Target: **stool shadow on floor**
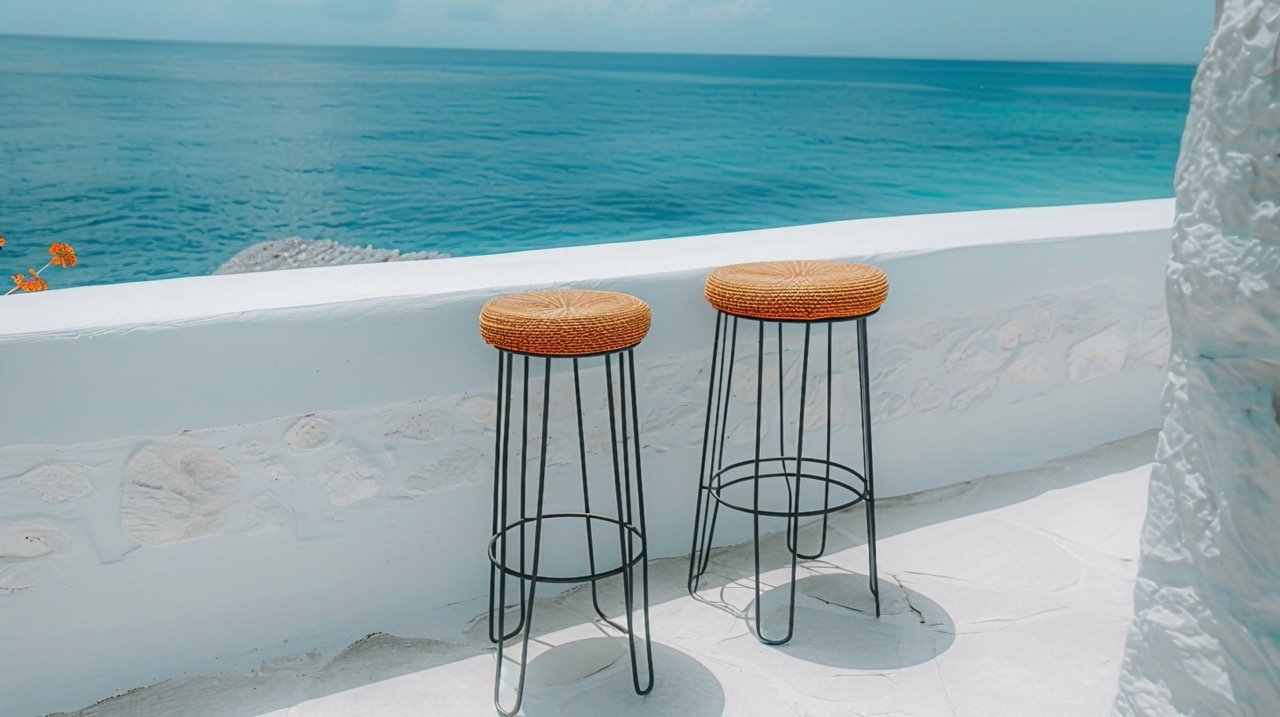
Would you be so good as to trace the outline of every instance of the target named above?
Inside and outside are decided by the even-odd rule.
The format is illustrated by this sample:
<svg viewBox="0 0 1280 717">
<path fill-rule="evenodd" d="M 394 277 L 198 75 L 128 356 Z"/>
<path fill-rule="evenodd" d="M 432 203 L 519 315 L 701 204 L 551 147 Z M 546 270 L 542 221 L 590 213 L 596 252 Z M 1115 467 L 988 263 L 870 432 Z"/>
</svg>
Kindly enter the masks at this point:
<svg viewBox="0 0 1280 717">
<path fill-rule="evenodd" d="M 876 619 L 873 599 L 867 589 L 867 575 L 840 570 L 802 577 L 796 581 L 795 632 L 789 643 L 773 648 L 797 659 L 835 667 L 868 670 L 904 668 L 932 660 L 950 647 L 954 640 L 955 626 L 950 616 L 938 603 L 886 576 L 880 580 L 882 617 Z M 761 595 L 766 628 L 785 625 L 791 586 L 785 584 L 768 590 Z M 757 606 L 752 599 L 746 613 L 753 618 Z M 829 571 L 829 563 L 813 566 Z M 755 640 L 755 634 L 743 638 Z"/>
<path fill-rule="evenodd" d="M 678 715 L 685 717 L 707 717 L 723 715 L 725 707 L 725 694 L 719 681 L 710 670 L 688 654 L 658 642 L 653 642 L 654 668 L 660 686 L 647 696 L 636 695 L 632 684 L 626 638 L 598 637 L 577 640 L 555 646 L 530 660 L 526 679 L 529 689 L 525 696 L 523 713 L 531 717 L 542 715 Z"/>
<path fill-rule="evenodd" d="M 740 619 L 754 619 L 754 613 L 748 612 L 752 606 L 754 565 L 751 542 L 712 548 L 705 573 L 698 578 L 698 590 L 691 595 L 694 600 Z M 799 537 L 802 550 L 812 550 L 818 546 L 826 547 L 822 558 L 800 560 L 798 576 L 831 572 L 845 573 L 846 569 L 833 563 L 833 557 L 851 549 L 863 548 L 866 544 L 865 535 L 856 535 L 843 528 L 842 524 L 862 521 L 862 511 L 845 510 L 832 514 L 829 527 L 823 537 L 824 520 L 815 519 L 800 527 Z M 781 545 L 784 535 L 774 531 L 762 536 L 761 571 L 766 574 L 789 566 L 789 555 Z M 768 591 L 782 579 L 780 575 L 771 575 L 762 580 L 762 590 Z M 863 591 L 870 590 L 864 582 Z M 686 570 L 689 558 L 684 558 Z M 874 614 L 874 603 L 869 603 Z M 865 597 L 872 599 L 869 591 Z M 887 576 L 881 573 L 881 580 Z"/>
</svg>

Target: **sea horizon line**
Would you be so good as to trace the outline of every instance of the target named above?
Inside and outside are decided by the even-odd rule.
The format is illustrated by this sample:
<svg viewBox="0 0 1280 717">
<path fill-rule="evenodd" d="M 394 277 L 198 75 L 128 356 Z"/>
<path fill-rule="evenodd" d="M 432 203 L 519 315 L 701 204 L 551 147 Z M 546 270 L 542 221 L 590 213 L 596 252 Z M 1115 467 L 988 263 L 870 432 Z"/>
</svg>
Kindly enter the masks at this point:
<svg viewBox="0 0 1280 717">
<path fill-rule="evenodd" d="M 855 61 L 884 61 L 891 62 L 1023 65 L 1126 66 L 1131 67 L 1197 67 L 1196 63 L 1176 62 L 1141 62 L 1113 60 L 1046 59 L 970 58 L 800 54 L 745 52 L 717 52 L 567 49 L 427 46 L 423 45 L 343 43 L 265 42 L 223 40 L 59 35 L 0 32 L 0 38 L 97 42 L 275 48 L 368 50 L 394 50 L 440 52 L 504 53 L 541 55 L 651 56 L 674 57 Z"/>
</svg>

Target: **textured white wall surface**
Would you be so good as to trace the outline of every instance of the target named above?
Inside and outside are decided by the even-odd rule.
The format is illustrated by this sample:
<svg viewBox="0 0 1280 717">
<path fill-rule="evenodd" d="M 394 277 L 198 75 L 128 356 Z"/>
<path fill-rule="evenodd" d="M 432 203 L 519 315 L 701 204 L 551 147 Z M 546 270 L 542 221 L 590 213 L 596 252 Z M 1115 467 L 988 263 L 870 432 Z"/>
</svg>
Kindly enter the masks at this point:
<svg viewBox="0 0 1280 717">
<path fill-rule="evenodd" d="M 719 264 L 773 258 L 845 258 L 875 262 L 891 276 L 890 300 L 869 323 L 878 495 L 898 495 L 1030 466 L 1156 426 L 1169 340 L 1161 277 L 1168 255 L 1171 200 L 869 220 L 709 237 L 543 251 L 514 255 L 191 279 L 11 296 L 0 319 L 0 375 L 19 402 L 0 417 L 0 692 L 7 715 L 79 707 L 113 692 L 178 674 L 252 668 L 272 657 L 343 645 L 374 631 L 413 635 L 423 608 L 484 595 L 494 432 L 496 354 L 477 337 L 476 316 L 485 299 L 512 288 L 564 283 L 632 292 L 653 304 L 653 331 L 636 353 L 652 556 L 681 555 L 689 546 L 714 316 L 700 293 L 706 269 Z M 849 325 L 836 332 L 833 429 L 838 446 L 857 446 L 856 351 Z M 548 460 L 553 500 L 572 483 L 576 428 L 563 411 L 551 424 Z M 734 409 L 745 420 L 756 396 L 744 386 L 734 392 Z M 609 433 L 588 427 L 587 450 L 598 458 Z M 783 383 L 796 391 L 798 352 L 787 353 Z M 745 523 L 725 520 L 717 539 L 744 539 Z M 553 407 L 563 408 L 568 386 L 563 373 L 553 376 Z M 744 344 L 738 376 L 750 378 L 756 358 Z M 585 408 L 597 428 L 604 413 L 602 394 Z M 812 409 L 807 428 L 820 431 L 826 416 Z M 600 382 L 598 366 L 583 376 L 588 388 Z"/>
<path fill-rule="evenodd" d="M 1135 619 L 1128 640 L 1116 712 L 1123 715 L 1280 715 L 1280 4 L 1274 0 L 1229 0 L 1221 5 L 1218 27 L 1197 75 L 1177 173 L 1177 216 L 1167 282 L 1174 347 L 1169 382 L 1164 394 L 1164 420 L 1143 535 L 1143 556 L 1135 593 Z"/>
</svg>

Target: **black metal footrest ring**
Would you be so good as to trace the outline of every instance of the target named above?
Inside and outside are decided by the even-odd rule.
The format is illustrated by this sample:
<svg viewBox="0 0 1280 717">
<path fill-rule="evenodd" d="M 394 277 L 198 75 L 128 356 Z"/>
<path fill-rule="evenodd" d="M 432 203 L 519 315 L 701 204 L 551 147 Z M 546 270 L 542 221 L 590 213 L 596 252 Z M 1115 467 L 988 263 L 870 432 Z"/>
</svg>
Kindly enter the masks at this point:
<svg viewBox="0 0 1280 717">
<path fill-rule="evenodd" d="M 834 489 L 822 507 L 806 510 L 795 509 L 775 510 L 762 508 L 758 509 L 752 505 L 734 502 L 723 494 L 727 488 L 752 481 L 791 479 L 798 477 L 796 470 L 787 470 L 787 464 L 795 465 L 796 458 L 763 457 L 758 461 L 762 469 L 769 463 L 783 463 L 782 468 L 772 472 L 754 473 L 756 460 L 750 459 L 729 465 L 712 475 L 710 485 L 702 487 L 721 505 L 741 512 L 770 517 L 796 518 L 822 515 L 845 509 L 866 500 L 865 481 L 860 473 L 839 463 L 816 458 L 803 458 L 802 467 L 813 464 L 821 468 L 828 467 L 834 472 L 844 473 L 861 482 L 864 487 L 855 487 L 852 483 L 822 474 L 800 471 L 799 478 L 806 483 L 811 482 L 819 484 L 812 489 L 822 496 L 826 489 Z M 731 478 L 728 474 L 746 469 L 746 475 Z"/>
<path fill-rule="evenodd" d="M 599 580 L 620 574 L 626 569 L 640 563 L 646 557 L 646 546 L 644 536 L 635 526 L 610 516 L 577 512 L 543 514 L 544 530 L 546 522 L 561 519 L 572 519 L 586 522 L 588 531 L 592 520 L 624 527 L 638 543 L 638 550 L 625 564 L 594 572 L 571 576 L 536 574 L 523 571 L 516 567 L 505 565 L 497 554 L 498 544 L 503 535 L 528 524 L 526 531 L 532 531 L 537 518 L 525 518 L 507 525 L 490 539 L 487 550 L 489 561 L 504 574 L 525 580 L 549 583 L 576 583 Z M 619 552 L 616 543 L 611 543 L 612 549 L 596 548 L 597 557 L 608 555 L 617 557 Z M 519 538 L 508 537 L 509 545 L 518 542 Z M 518 560 L 518 554 L 507 558 Z M 528 535 L 529 540 L 533 541 L 533 535 Z"/>
</svg>

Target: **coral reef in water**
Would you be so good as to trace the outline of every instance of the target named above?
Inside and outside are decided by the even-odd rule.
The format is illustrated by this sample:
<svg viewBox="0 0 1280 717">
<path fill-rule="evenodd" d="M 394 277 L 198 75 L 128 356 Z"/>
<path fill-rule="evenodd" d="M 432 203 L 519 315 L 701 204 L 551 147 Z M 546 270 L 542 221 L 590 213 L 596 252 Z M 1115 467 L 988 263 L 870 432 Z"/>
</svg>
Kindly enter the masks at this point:
<svg viewBox="0 0 1280 717">
<path fill-rule="evenodd" d="M 239 252 L 220 266 L 213 274 L 226 274 L 285 269 L 442 258 L 448 255 L 432 251 L 402 253 L 398 250 L 347 246 L 331 240 L 310 240 L 297 237 L 288 238 L 257 243 Z"/>
</svg>

